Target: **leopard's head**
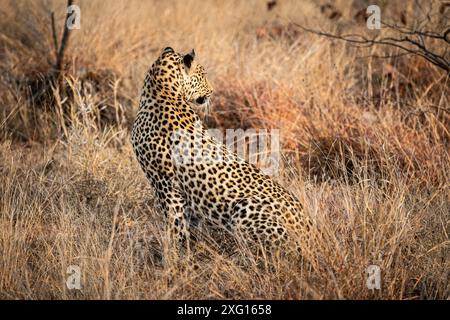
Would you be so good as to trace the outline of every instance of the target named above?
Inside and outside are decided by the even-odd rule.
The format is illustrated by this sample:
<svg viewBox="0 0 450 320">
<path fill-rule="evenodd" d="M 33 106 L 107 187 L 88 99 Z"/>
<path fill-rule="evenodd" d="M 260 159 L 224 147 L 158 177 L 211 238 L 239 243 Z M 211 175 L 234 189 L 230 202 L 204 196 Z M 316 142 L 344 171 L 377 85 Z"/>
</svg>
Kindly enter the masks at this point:
<svg viewBox="0 0 450 320">
<path fill-rule="evenodd" d="M 170 82 L 170 90 L 173 90 L 182 94 L 184 100 L 198 107 L 205 107 L 209 105 L 210 99 L 213 92 L 213 89 L 206 76 L 206 70 L 201 64 L 196 61 L 194 48 L 189 53 L 183 54 L 176 53 L 171 47 L 166 47 L 162 52 L 157 64 L 157 70 L 154 70 L 158 79 L 166 81 L 160 81 L 160 83 L 166 84 L 168 79 Z M 162 88 L 164 89 L 164 84 Z"/>
</svg>

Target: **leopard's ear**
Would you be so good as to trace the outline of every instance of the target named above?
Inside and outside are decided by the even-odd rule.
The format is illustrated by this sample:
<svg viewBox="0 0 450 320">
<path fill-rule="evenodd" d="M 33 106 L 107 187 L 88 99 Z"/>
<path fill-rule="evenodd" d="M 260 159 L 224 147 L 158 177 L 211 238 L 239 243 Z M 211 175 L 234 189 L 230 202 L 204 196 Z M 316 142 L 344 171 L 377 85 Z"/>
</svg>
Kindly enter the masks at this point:
<svg viewBox="0 0 450 320">
<path fill-rule="evenodd" d="M 174 49 L 171 47 L 166 47 L 162 50 L 161 54 L 168 53 L 174 53 Z"/>
<path fill-rule="evenodd" d="M 194 60 L 195 56 L 195 50 L 193 49 L 188 53 L 183 56 L 183 61 L 186 68 L 188 71 L 191 68 L 193 60 Z"/>
</svg>

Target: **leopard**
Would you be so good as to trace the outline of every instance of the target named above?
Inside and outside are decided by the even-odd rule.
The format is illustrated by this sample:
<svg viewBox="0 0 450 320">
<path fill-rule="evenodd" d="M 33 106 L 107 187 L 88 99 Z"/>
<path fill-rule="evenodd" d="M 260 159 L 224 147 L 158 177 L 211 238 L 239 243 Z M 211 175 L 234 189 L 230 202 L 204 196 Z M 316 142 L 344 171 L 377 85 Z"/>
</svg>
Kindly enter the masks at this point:
<svg viewBox="0 0 450 320">
<path fill-rule="evenodd" d="M 265 248 L 282 247 L 291 242 L 295 244 L 302 240 L 306 241 L 312 225 L 311 219 L 304 211 L 301 202 L 289 191 L 255 165 L 239 157 L 220 141 L 208 133 L 200 118 L 198 108 L 210 104 L 213 88 L 207 77 L 206 69 L 197 61 L 194 49 L 187 53 L 178 53 L 171 47 L 165 47 L 147 72 L 141 94 L 138 111 L 132 128 L 131 139 L 134 152 L 140 166 L 154 190 L 158 211 L 164 214 L 168 238 L 181 245 L 191 247 L 190 222 L 193 216 L 199 217 L 206 222 L 207 226 L 227 230 L 236 237 L 249 243 L 260 244 Z"/>
</svg>

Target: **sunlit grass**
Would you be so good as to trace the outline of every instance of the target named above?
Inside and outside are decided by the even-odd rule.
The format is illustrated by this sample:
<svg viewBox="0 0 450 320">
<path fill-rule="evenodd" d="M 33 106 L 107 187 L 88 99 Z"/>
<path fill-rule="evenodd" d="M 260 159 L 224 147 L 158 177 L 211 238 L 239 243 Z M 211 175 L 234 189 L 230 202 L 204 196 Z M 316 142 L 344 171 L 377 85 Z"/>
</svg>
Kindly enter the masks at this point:
<svg viewBox="0 0 450 320">
<path fill-rule="evenodd" d="M 189 299 L 212 298 L 323 299 L 391 299 L 448 298 L 450 294 L 449 275 L 449 149 L 448 78 L 418 58 L 386 59 L 358 59 L 373 52 L 352 48 L 289 29 L 290 20 L 335 28 L 346 27 L 322 15 L 315 2 L 283 1 L 271 12 L 262 1 L 188 1 L 124 2 L 78 1 L 82 11 L 82 28 L 72 32 L 64 81 L 49 91 L 49 98 L 38 103 L 29 99 L 34 83 L 49 70 L 48 58 L 53 60 L 49 13 L 38 1 L 1 1 L 0 31 L 0 204 L 0 298 L 51 299 Z M 129 130 L 137 109 L 139 93 L 146 71 L 161 49 L 169 44 L 179 52 L 195 48 L 200 62 L 205 65 L 215 90 L 212 114 L 206 117 L 207 126 L 222 128 L 280 128 L 284 159 L 277 180 L 298 196 L 313 219 L 318 236 L 309 255 L 315 264 L 278 255 L 258 257 L 244 247 L 226 248 L 210 234 L 200 238 L 191 256 L 177 260 L 165 237 L 163 218 L 154 209 L 153 194 L 132 153 Z M 68 265 L 79 265 L 82 271 L 82 290 L 70 290 L 65 286 Z M 382 290 L 367 290 L 367 266 L 379 264 L 382 274 Z M 62 24 L 65 1 L 48 2 Z M 337 1 L 337 6 L 351 22 L 351 2 Z"/>
</svg>

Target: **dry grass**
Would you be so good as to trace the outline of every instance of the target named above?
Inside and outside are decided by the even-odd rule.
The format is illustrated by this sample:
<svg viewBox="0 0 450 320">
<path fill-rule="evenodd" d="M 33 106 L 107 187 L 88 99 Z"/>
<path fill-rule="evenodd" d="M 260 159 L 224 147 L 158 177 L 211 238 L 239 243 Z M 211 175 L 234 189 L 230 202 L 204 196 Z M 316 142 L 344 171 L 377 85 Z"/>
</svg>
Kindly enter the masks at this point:
<svg viewBox="0 0 450 320">
<path fill-rule="evenodd" d="M 291 21 L 344 30 L 359 29 L 352 19 L 355 10 L 348 1 L 333 1 L 341 16 L 327 16 L 314 1 L 284 1 L 268 12 L 264 1 L 122 1 L 78 1 L 82 11 L 82 29 L 73 32 L 68 52 L 65 81 L 48 93 L 49 99 L 36 102 L 29 98 L 49 68 L 48 59 L 53 59 L 48 7 L 56 11 L 60 26 L 64 15 L 64 1 L 1 1 L 0 20 L 0 220 L 0 299 L 152 299 L 171 298 L 364 299 L 446 299 L 450 297 L 449 203 L 449 77 L 418 58 L 358 59 L 372 53 L 386 54 L 386 48 L 359 50 L 294 30 Z M 280 128 L 285 162 L 279 177 L 280 182 L 299 196 L 322 236 L 314 253 L 317 264 L 310 265 L 284 257 L 256 257 L 243 248 L 229 253 L 210 239 L 200 240 L 190 260 L 174 261 L 166 243 L 161 217 L 153 209 L 153 193 L 133 157 L 129 133 L 145 71 L 163 46 L 170 45 L 182 52 L 195 48 L 216 90 L 212 114 L 206 119 L 209 127 L 232 128 Z M 382 290 L 372 292 L 366 288 L 366 267 L 377 263 L 382 269 Z M 68 290 L 65 285 L 68 265 L 79 265 L 82 271 L 82 290 Z M 383 11 L 395 16 L 400 9 L 393 4 Z M 406 15 L 413 17 L 412 6 L 406 5 Z"/>
</svg>

